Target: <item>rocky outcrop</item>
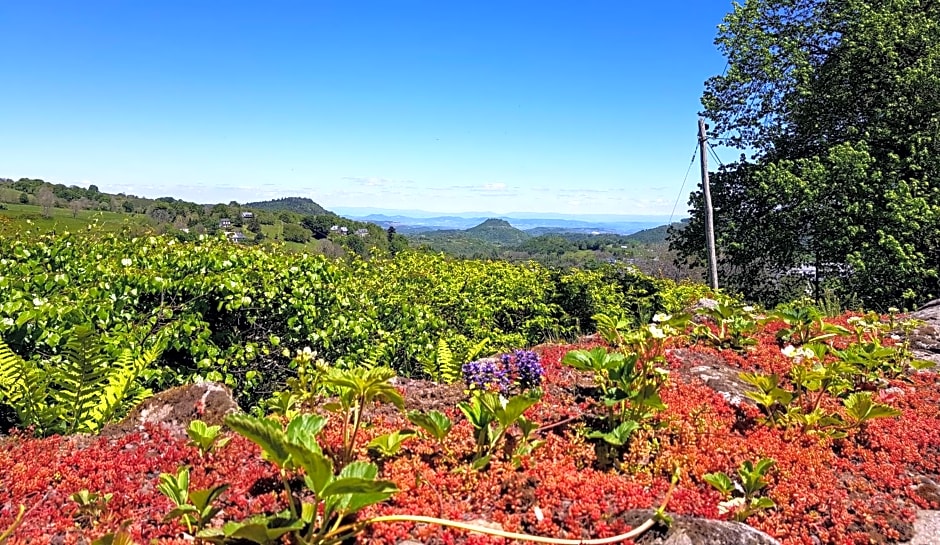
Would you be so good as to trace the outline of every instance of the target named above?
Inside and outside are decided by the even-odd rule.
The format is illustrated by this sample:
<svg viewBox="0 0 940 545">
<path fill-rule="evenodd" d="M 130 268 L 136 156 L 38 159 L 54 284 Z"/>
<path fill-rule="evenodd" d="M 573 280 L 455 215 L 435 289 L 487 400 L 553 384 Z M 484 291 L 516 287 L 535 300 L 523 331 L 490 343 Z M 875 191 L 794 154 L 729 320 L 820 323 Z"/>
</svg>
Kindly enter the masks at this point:
<svg viewBox="0 0 940 545">
<path fill-rule="evenodd" d="M 909 338 L 915 357 L 933 362 L 940 365 L 940 298 L 928 303 L 916 311 L 911 313 L 911 317 L 925 322 L 912 332 Z"/>
<path fill-rule="evenodd" d="M 676 515 L 669 527 L 656 526 L 633 541 L 638 545 L 780 545 L 780 542 L 765 533 L 743 523 L 723 521 Z M 627 518 L 631 523 L 638 525 L 654 514 L 652 510 L 639 510 L 628 513 Z"/>
<path fill-rule="evenodd" d="M 177 433 L 183 434 L 191 421 L 198 419 L 210 425 L 220 425 L 226 415 L 240 410 L 229 388 L 221 384 L 210 382 L 204 382 L 176 387 L 159 393 L 147 399 L 130 412 L 126 418 L 120 422 L 106 426 L 102 431 L 102 435 L 115 436 L 132 432 L 142 428 L 146 424 L 164 425 Z"/>
<path fill-rule="evenodd" d="M 721 395 L 732 405 L 738 405 L 743 402 L 752 403 L 749 399 L 744 396 L 745 391 L 754 389 L 739 377 L 740 369 L 729 365 L 718 355 L 682 348 L 667 351 L 667 359 L 671 362 L 678 362 L 677 372 L 683 377 L 699 379 L 707 386 Z"/>
</svg>

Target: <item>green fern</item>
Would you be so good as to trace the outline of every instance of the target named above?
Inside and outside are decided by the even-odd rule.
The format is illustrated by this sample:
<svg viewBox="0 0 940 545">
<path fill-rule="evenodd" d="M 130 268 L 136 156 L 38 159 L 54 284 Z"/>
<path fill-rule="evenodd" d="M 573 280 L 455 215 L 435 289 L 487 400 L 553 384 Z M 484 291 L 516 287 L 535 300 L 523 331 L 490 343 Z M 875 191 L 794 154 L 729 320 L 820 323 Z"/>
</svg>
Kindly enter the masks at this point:
<svg viewBox="0 0 940 545">
<path fill-rule="evenodd" d="M 160 349 L 154 346 L 135 357 L 130 350 L 124 350 L 116 361 L 111 362 L 104 342 L 87 326 L 76 326 L 72 331 L 62 355 L 54 359 L 39 361 L 25 361 L 0 340 L 0 400 L 14 409 L 21 425 L 34 427 L 41 436 L 51 433 L 95 433 L 105 424 L 151 394 L 136 383 L 140 374 L 159 357 Z"/>
<path fill-rule="evenodd" d="M 51 424 L 54 419 L 53 411 L 46 402 L 48 382 L 48 375 L 38 368 L 35 362 L 25 360 L 11 350 L 7 344 L 0 340 L 0 400 L 14 410 L 20 423 L 25 427 L 33 426 L 42 435 Z"/>
<path fill-rule="evenodd" d="M 98 427 L 125 413 L 127 409 L 137 405 L 152 394 L 151 390 L 142 388 L 137 383 L 137 377 L 160 356 L 160 351 L 158 347 L 152 347 L 135 358 L 131 350 L 124 350 L 119 358 L 106 374 L 100 397 L 90 413 L 91 418 L 89 422 L 96 432 Z"/>
<path fill-rule="evenodd" d="M 91 414 L 101 398 L 101 389 L 107 382 L 109 369 L 107 359 L 101 344 L 97 342 L 93 330 L 87 326 L 80 325 L 74 328 L 64 350 L 65 359 L 61 362 L 57 376 L 58 389 L 54 393 L 58 406 L 60 417 L 66 424 L 65 433 L 95 431 Z"/>
<path fill-rule="evenodd" d="M 451 347 L 442 337 L 438 342 L 436 349 L 430 358 L 424 362 L 424 370 L 435 382 L 444 383 L 453 383 L 459 381 L 462 377 L 462 365 L 477 358 L 488 346 L 490 339 L 486 338 L 469 348 L 459 357 L 455 355 Z"/>
</svg>

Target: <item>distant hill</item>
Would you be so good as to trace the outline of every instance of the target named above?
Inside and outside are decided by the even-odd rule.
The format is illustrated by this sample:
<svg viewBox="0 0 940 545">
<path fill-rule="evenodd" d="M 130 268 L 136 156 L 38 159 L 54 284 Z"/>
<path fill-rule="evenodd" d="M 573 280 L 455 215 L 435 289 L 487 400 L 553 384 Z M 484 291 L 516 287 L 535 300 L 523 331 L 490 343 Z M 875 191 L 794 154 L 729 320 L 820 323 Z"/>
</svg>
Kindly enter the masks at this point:
<svg viewBox="0 0 940 545">
<path fill-rule="evenodd" d="M 314 215 L 333 214 L 309 198 L 299 197 L 288 197 L 272 200 L 247 203 L 243 207 L 259 210 L 278 211 L 285 211 L 292 212 L 304 215 Z"/>
<path fill-rule="evenodd" d="M 409 234 L 409 238 L 418 245 L 426 247 L 435 251 L 439 251 L 463 257 L 495 257 L 498 250 L 516 246 L 531 238 L 527 233 L 514 227 L 504 220 L 491 218 L 466 230 L 452 229 Z"/>
<path fill-rule="evenodd" d="M 519 244 L 528 239 L 530 235 L 523 231 L 515 228 L 504 219 L 486 219 L 484 222 L 464 231 L 468 236 L 489 242 L 502 245 L 514 245 Z"/>
<path fill-rule="evenodd" d="M 679 227 L 683 225 L 681 222 L 676 222 L 670 225 L 663 225 L 650 229 L 643 230 L 626 236 L 628 240 L 644 244 L 658 244 L 667 242 L 668 231 L 671 226 Z"/>
</svg>

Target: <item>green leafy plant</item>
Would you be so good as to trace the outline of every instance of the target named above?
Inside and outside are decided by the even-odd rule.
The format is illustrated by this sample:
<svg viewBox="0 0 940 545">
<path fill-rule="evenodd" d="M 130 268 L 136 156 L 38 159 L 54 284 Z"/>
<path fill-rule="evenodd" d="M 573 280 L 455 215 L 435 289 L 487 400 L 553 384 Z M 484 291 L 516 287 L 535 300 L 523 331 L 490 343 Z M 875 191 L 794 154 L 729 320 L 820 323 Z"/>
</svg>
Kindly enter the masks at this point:
<svg viewBox="0 0 940 545">
<path fill-rule="evenodd" d="M 266 405 L 267 410 L 274 414 L 282 416 L 289 420 L 298 415 L 302 397 L 294 392 L 289 390 L 285 391 L 276 392 L 267 400 Z"/>
<path fill-rule="evenodd" d="M 338 460 L 339 465 L 344 466 L 353 459 L 358 434 L 363 423 L 365 412 L 370 405 L 377 401 L 382 400 L 391 403 L 400 410 L 404 410 L 404 400 L 400 392 L 388 381 L 396 375 L 392 369 L 378 367 L 369 369 L 357 367 L 346 370 L 333 369 L 324 380 L 325 384 L 335 389 L 338 395 L 338 402 L 329 403 L 324 406 L 330 411 L 340 413 L 343 419 L 342 433 L 343 439 L 343 448 Z"/>
<path fill-rule="evenodd" d="M 159 357 L 160 349 L 155 346 L 135 357 L 130 350 L 123 350 L 116 361 L 110 361 L 106 345 L 90 326 L 78 325 L 69 333 L 62 356 L 39 361 L 23 359 L 12 351 L 4 342 L 0 340 L 0 400 L 14 408 L 21 425 L 34 427 L 39 434 L 60 433 L 95 433 L 106 423 L 148 394 L 137 385 L 137 377 Z"/>
<path fill-rule="evenodd" d="M 409 411 L 407 417 L 409 421 L 419 427 L 425 432 L 436 440 L 442 445 L 452 429 L 453 423 L 448 416 L 436 410 L 427 412 L 415 411 Z"/>
<path fill-rule="evenodd" d="M 518 423 L 523 430 L 528 429 L 528 433 L 522 435 L 524 445 L 534 428 L 523 415 L 526 410 L 540 400 L 539 392 L 531 392 L 506 398 L 496 392 L 475 391 L 469 400 L 458 404 L 458 408 L 462 411 L 475 430 L 476 447 L 473 464 L 473 468 L 480 469 L 486 467 L 497 450 L 502 444 L 512 426 Z M 509 451 L 508 455 L 515 454 Z"/>
<path fill-rule="evenodd" d="M 179 518 L 185 525 L 190 534 L 201 531 L 222 509 L 214 504 L 229 486 L 225 484 L 189 492 L 190 474 L 188 468 L 184 467 L 179 469 L 176 475 L 165 473 L 161 474 L 158 490 L 166 496 L 173 502 L 175 507 L 164 517 L 165 522 Z"/>
<path fill-rule="evenodd" d="M 843 402 L 847 415 L 851 420 L 848 427 L 860 427 L 870 420 L 881 418 L 887 418 L 899 416 L 901 412 L 887 405 L 874 402 L 870 392 L 858 392 L 850 395 Z"/>
<path fill-rule="evenodd" d="M 107 506 L 113 496 L 112 492 L 103 494 L 83 489 L 71 495 L 70 498 L 77 506 L 71 515 L 78 525 L 84 528 L 88 528 L 96 526 L 100 518 L 107 510 Z"/>
<path fill-rule="evenodd" d="M 305 525 L 303 520 L 293 518 L 286 514 L 276 516 L 254 515 L 242 521 L 228 521 L 220 528 L 211 528 L 203 530 L 198 534 L 200 539 L 211 543 L 222 544 L 240 544 L 246 542 L 255 543 L 262 545 L 277 543 L 284 535 L 302 530 Z"/>
<path fill-rule="evenodd" d="M 417 434 L 414 430 L 403 429 L 378 436 L 368 443 L 367 448 L 382 457 L 389 457 L 393 456 L 399 452 L 403 442 Z"/>
<path fill-rule="evenodd" d="M 364 507 L 385 500 L 398 490 L 394 483 L 376 479 L 377 469 L 375 465 L 358 461 L 347 464 L 335 475 L 332 461 L 323 454 L 316 437 L 325 424 L 325 418 L 302 414 L 289 422 L 286 430 L 273 420 L 240 414 L 226 416 L 226 425 L 261 447 L 263 456 L 280 469 L 290 512 L 278 515 L 279 523 L 275 526 L 272 518 L 267 521 L 257 518 L 219 530 L 203 533 L 205 537 L 225 538 L 227 530 L 230 537 L 239 532 L 248 532 L 246 524 L 258 531 L 269 531 L 274 525 L 278 530 L 289 527 L 295 542 L 305 544 L 320 544 L 337 543 L 359 532 L 359 526 L 344 525 L 344 521 Z M 304 482 L 310 495 L 298 506 L 287 475 L 299 469 L 303 470 Z"/>
<path fill-rule="evenodd" d="M 578 370 L 592 373 L 599 392 L 599 399 L 604 411 L 604 422 L 588 433 L 588 438 L 600 440 L 594 447 L 600 467 L 609 467 L 628 445 L 631 437 L 636 431 L 651 424 L 652 417 L 666 408 L 659 393 L 669 374 L 663 367 L 665 342 L 670 337 L 678 334 L 688 322 L 688 315 L 654 315 L 653 322 L 642 327 L 630 329 L 629 320 L 601 314 L 594 316 L 600 334 L 618 350 L 610 351 L 602 347 L 586 350 L 569 351 L 561 362 Z"/>
<path fill-rule="evenodd" d="M 440 411 L 434 410 L 427 412 L 412 410 L 407 413 L 407 417 L 410 422 L 436 441 L 447 459 L 453 459 L 453 453 L 445 441 L 453 426 L 453 423 L 449 417 Z"/>
<path fill-rule="evenodd" d="M 205 457 L 212 451 L 224 448 L 230 441 L 230 437 L 220 437 L 221 426 L 217 425 L 209 426 L 204 422 L 200 420 L 193 420 L 189 425 L 186 431 L 190 439 L 190 444 L 198 448 L 201 457 Z"/>
<path fill-rule="evenodd" d="M 737 471 L 739 479 L 736 483 L 726 474 L 722 472 L 710 473 L 703 475 L 703 479 L 721 493 L 727 499 L 719 504 L 719 513 L 732 513 L 736 521 L 743 521 L 756 512 L 765 509 L 775 508 L 776 504 L 768 497 L 759 494 L 766 487 L 768 483 L 765 477 L 775 462 L 771 459 L 764 458 L 753 464 L 749 461 L 744 461 Z"/>
<path fill-rule="evenodd" d="M 821 342 L 840 335 L 848 335 L 853 333 L 846 328 L 825 322 L 822 313 L 810 306 L 783 307 L 769 314 L 768 318 L 781 320 L 786 324 L 786 328 L 781 328 L 777 333 L 777 339 L 799 345 Z"/>
<path fill-rule="evenodd" d="M 715 326 L 715 331 L 707 324 L 701 324 L 695 327 L 694 332 L 695 337 L 717 348 L 738 350 L 739 351 L 756 344 L 755 334 L 758 324 L 749 307 L 729 302 L 718 301 L 714 307 L 704 307 L 698 310 L 697 314 L 709 319 Z"/>
<path fill-rule="evenodd" d="M 745 382 L 755 387 L 756 390 L 747 391 L 744 395 L 755 402 L 764 412 L 770 424 L 774 425 L 779 423 L 789 413 L 794 396 L 793 392 L 780 387 L 780 378 L 777 374 L 740 373 L 739 377 Z"/>
</svg>

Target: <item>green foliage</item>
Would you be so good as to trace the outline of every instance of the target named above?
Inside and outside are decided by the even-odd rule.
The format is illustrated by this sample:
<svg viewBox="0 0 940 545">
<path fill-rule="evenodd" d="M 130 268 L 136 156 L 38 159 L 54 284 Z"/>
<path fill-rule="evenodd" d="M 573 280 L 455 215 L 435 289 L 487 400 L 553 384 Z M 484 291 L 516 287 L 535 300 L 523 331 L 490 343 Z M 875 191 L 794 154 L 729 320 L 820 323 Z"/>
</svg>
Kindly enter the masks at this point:
<svg viewBox="0 0 940 545">
<path fill-rule="evenodd" d="M 558 275 L 537 264 L 457 260 L 405 251 L 390 259 L 335 261 L 319 255 L 292 253 L 282 246 L 264 247 L 232 244 L 223 237 L 202 236 L 183 243 L 174 236 L 136 236 L 133 231 L 114 235 L 95 229 L 79 234 L 42 235 L 28 228 L 0 238 L 0 334 L 13 352 L 41 366 L 62 359 L 69 331 L 85 323 L 100 334 L 113 361 L 129 346 L 135 353 L 152 342 L 154 331 L 161 331 L 166 344 L 159 358 L 139 375 L 140 386 L 155 390 L 198 380 L 220 381 L 234 390 L 241 406 L 252 410 L 276 391 L 288 391 L 287 380 L 298 377 L 307 364 L 308 378 L 315 382 L 316 360 L 342 367 L 373 361 L 407 376 L 423 376 L 427 365 L 433 374 L 453 376 L 461 360 L 471 358 L 481 350 L 496 353 L 573 334 L 576 321 L 562 305 L 580 305 L 578 297 L 566 299 L 557 288 Z M 656 311 L 661 285 L 631 269 L 611 266 L 596 274 L 576 273 L 572 282 L 594 293 L 577 312 L 621 308 L 632 321 Z M 283 350 L 293 353 L 305 346 L 316 356 L 310 364 L 284 361 Z M 17 375 L 41 388 L 16 389 L 36 393 L 53 378 L 44 373 L 31 377 Z M 442 340 L 451 353 L 451 366 L 438 366 L 437 355 Z M 594 330 L 589 313 L 580 327 Z M 315 384 L 295 388 L 295 396 Z M 46 355 L 42 362 L 32 354 Z"/>
<path fill-rule="evenodd" d="M 170 499 L 175 506 L 164 518 L 165 522 L 179 518 L 186 526 L 189 533 L 202 530 L 222 509 L 214 504 L 229 485 L 220 485 L 205 489 L 190 491 L 189 469 L 184 467 L 179 469 L 176 475 L 165 473 L 161 474 L 158 490 Z"/>
<path fill-rule="evenodd" d="M 312 233 L 299 225 L 291 223 L 286 223 L 283 225 L 282 236 L 283 240 L 292 242 L 305 243 L 311 239 Z"/>
<path fill-rule="evenodd" d="M 850 430 L 862 427 L 868 420 L 897 416 L 901 413 L 890 406 L 873 402 L 870 392 L 857 390 L 898 374 L 898 370 L 892 362 L 896 361 L 897 348 L 883 346 L 876 339 L 868 342 L 857 342 L 840 351 L 821 343 L 809 343 L 797 349 L 790 344 L 782 352 L 795 360 L 788 375 L 789 385 L 777 374 L 741 373 L 739 378 L 756 388 L 744 394 L 761 408 L 769 425 L 784 427 L 797 426 L 805 432 L 837 438 L 845 437 Z M 845 415 L 825 410 L 822 403 L 824 393 L 842 400 Z"/>
<path fill-rule="evenodd" d="M 708 324 L 702 324 L 695 327 L 694 334 L 697 338 L 717 348 L 740 350 L 755 345 L 757 341 L 754 337 L 757 331 L 758 324 L 756 318 L 752 313 L 752 308 L 731 302 L 719 300 L 714 307 L 703 307 L 697 311 L 698 315 L 708 318 L 715 329 Z"/>
<path fill-rule="evenodd" d="M 800 0 L 757 0 L 736 4 L 719 29 L 716 44 L 729 60 L 726 72 L 707 81 L 703 99 L 704 115 L 712 121 L 712 135 L 752 156 L 723 168 L 712 177 L 712 193 L 716 214 L 717 247 L 721 249 L 721 284 L 769 306 L 809 291 L 818 301 L 828 289 L 840 301 L 858 302 L 867 308 L 914 307 L 940 295 L 940 253 L 940 193 L 936 192 L 940 165 L 940 101 L 935 100 L 940 90 L 940 8 L 936 3 L 905 0 L 895 2 Z M 692 216 L 688 226 L 674 232 L 673 246 L 690 264 L 704 261 L 703 196 L 697 191 L 690 200 Z M 797 274 L 805 264 L 808 277 Z"/>
<path fill-rule="evenodd" d="M 275 516 L 255 515 L 243 521 L 229 521 L 224 524 L 221 529 L 205 529 L 199 533 L 199 539 L 216 544 L 241 543 L 248 542 L 263 545 L 278 543 L 281 537 L 292 532 L 297 532 L 303 529 L 305 525 L 304 521 L 285 514 Z"/>
<path fill-rule="evenodd" d="M 440 383 L 453 383 L 459 381 L 462 376 L 461 368 L 463 364 L 474 360 L 483 353 L 491 340 L 487 337 L 476 344 L 468 347 L 459 354 L 455 355 L 446 340 L 442 338 L 438 340 L 436 350 L 423 363 L 424 372 L 434 381 Z"/>
<path fill-rule="evenodd" d="M 399 452 L 404 441 L 414 436 L 417 432 L 407 430 L 400 430 L 378 436 L 371 441 L 367 446 L 369 450 L 375 452 L 380 456 L 385 457 L 389 457 L 393 456 Z"/>
<path fill-rule="evenodd" d="M 70 498 L 77 506 L 71 515 L 78 525 L 84 528 L 94 527 L 107 510 L 107 506 L 113 496 L 112 492 L 103 494 L 96 492 L 91 492 L 85 488 L 69 496 Z"/>
<path fill-rule="evenodd" d="M 220 531 L 203 532 L 199 536 L 227 542 L 238 538 L 249 539 L 257 543 L 289 532 L 296 543 L 309 544 L 337 543 L 356 534 L 361 527 L 344 525 L 344 520 L 366 506 L 383 501 L 398 491 L 394 483 L 375 479 L 379 471 L 375 465 L 358 461 L 349 463 L 334 475 L 334 464 L 323 454 L 316 437 L 325 424 L 325 418 L 308 415 L 298 416 L 289 422 L 286 431 L 274 421 L 242 414 L 226 416 L 226 425 L 255 443 L 262 449 L 263 455 L 281 470 L 282 481 L 290 506 L 289 512 L 267 517 L 253 517 L 245 521 L 228 525 Z M 292 490 L 288 474 L 302 468 L 304 482 L 308 490 L 300 507 L 293 499 L 298 491 Z"/>
<path fill-rule="evenodd" d="M 186 431 L 192 445 L 196 446 L 199 450 L 202 457 L 206 456 L 212 451 L 224 448 L 231 439 L 227 437 L 219 437 L 221 426 L 217 425 L 209 426 L 204 422 L 200 420 L 193 420 L 189 425 Z"/>
<path fill-rule="evenodd" d="M 64 340 L 61 356 L 40 360 L 26 360 L 14 353 L 7 344 L 0 340 L 0 400 L 14 409 L 22 426 L 34 426 L 38 434 L 63 433 L 92 433 L 147 395 L 138 388 L 137 379 L 158 357 L 159 348 L 154 347 L 145 350 L 136 358 L 129 349 L 124 349 L 116 360 L 112 361 L 107 351 L 108 345 L 88 326 L 80 325 L 74 327 Z"/>
<path fill-rule="evenodd" d="M 535 391 L 506 398 L 497 392 L 474 391 L 469 401 L 461 402 L 458 406 L 475 430 L 476 449 L 473 466 L 478 469 L 485 468 L 500 447 L 504 447 L 504 457 L 518 456 L 531 451 L 538 446 L 529 439 L 534 427 L 523 415 L 526 410 L 539 401 L 541 395 Z M 516 446 L 516 450 L 512 451 L 513 443 L 504 441 L 509 430 L 517 423 L 522 431 L 521 442 Z"/>
<path fill-rule="evenodd" d="M 404 410 L 404 400 L 400 392 L 388 381 L 396 375 L 393 370 L 386 368 L 371 368 L 356 367 L 345 370 L 332 369 L 324 381 L 326 385 L 336 390 L 339 402 L 325 404 L 326 409 L 342 414 L 343 422 L 342 434 L 343 438 L 343 450 L 338 462 L 342 468 L 353 459 L 359 432 L 364 422 L 364 413 L 371 404 L 381 400 L 391 403 L 400 410 Z"/>
<path fill-rule="evenodd" d="M 451 431 L 453 424 L 448 416 L 435 409 L 429 412 L 413 411 L 408 411 L 407 416 L 408 420 L 413 424 L 417 426 L 437 441 L 443 446 L 444 441 Z"/>
<path fill-rule="evenodd" d="M 601 427 L 590 432 L 587 437 L 600 440 L 595 446 L 599 464 L 603 467 L 613 464 L 618 453 L 624 451 L 635 431 L 652 425 L 652 417 L 666 408 L 659 393 L 667 379 L 669 373 L 662 368 L 665 339 L 676 334 L 689 322 L 686 315 L 673 316 L 657 314 L 654 322 L 638 328 L 629 329 L 629 320 L 600 314 L 594 316 L 599 332 L 618 351 L 612 352 L 602 347 L 586 350 L 568 351 L 561 363 L 582 371 L 592 372 L 599 392 L 599 401 L 604 410 L 605 420 Z"/>
<path fill-rule="evenodd" d="M 744 461 L 737 471 L 739 480 L 736 484 L 727 474 L 721 472 L 705 474 L 702 478 L 721 493 L 727 499 L 719 504 L 719 513 L 731 512 L 736 520 L 742 522 L 757 511 L 775 508 L 776 504 L 769 498 L 759 494 L 767 485 L 766 475 L 775 463 L 772 459 L 763 458 L 753 465 L 750 461 Z"/>
<path fill-rule="evenodd" d="M 821 342 L 839 335 L 847 335 L 851 333 L 848 329 L 824 321 L 821 313 L 812 306 L 801 306 L 797 307 L 781 308 L 770 314 L 768 318 L 779 319 L 787 325 L 778 331 L 777 338 L 782 341 L 800 345 Z"/>
<path fill-rule="evenodd" d="M 873 419 L 894 417 L 900 416 L 901 412 L 887 405 L 873 402 L 870 392 L 857 392 L 850 395 L 844 401 L 847 416 L 852 420 L 851 426 L 858 427 Z"/>
</svg>

